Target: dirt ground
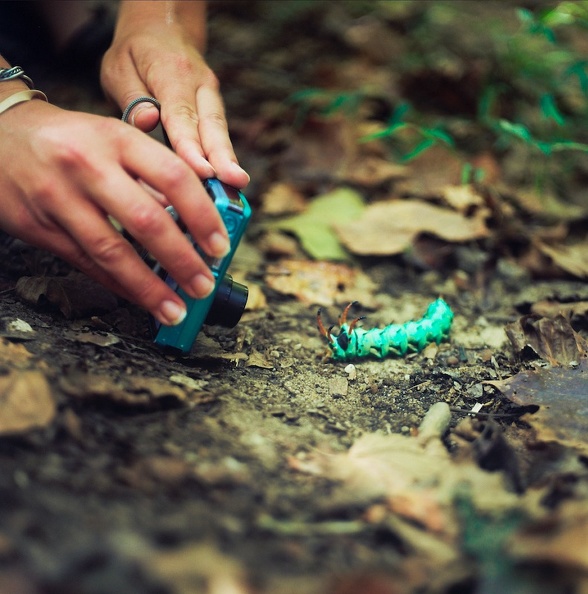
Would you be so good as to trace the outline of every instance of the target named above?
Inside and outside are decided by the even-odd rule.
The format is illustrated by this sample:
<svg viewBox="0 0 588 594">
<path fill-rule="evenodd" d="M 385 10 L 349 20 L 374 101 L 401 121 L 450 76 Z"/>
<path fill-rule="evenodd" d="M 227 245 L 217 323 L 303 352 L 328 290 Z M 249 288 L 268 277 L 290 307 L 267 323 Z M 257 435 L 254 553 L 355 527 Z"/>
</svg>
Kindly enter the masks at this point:
<svg viewBox="0 0 588 594">
<path fill-rule="evenodd" d="M 472 191 L 486 206 L 469 197 L 467 215 L 487 207 L 488 235 L 464 240 L 415 232 L 411 249 L 385 254 L 349 253 L 331 269 L 310 258 L 299 237 L 275 221 L 301 213 L 314 198 L 348 187 L 372 204 L 393 195 L 440 205 L 446 188 L 459 185 L 449 160 L 431 175 L 431 162 L 378 177 L 377 184 L 350 179 L 349 169 L 367 156 L 349 143 L 344 122 L 374 121 L 397 91 L 389 52 L 407 51 L 402 34 L 417 12 L 383 18 L 372 3 L 335 3 L 262 2 L 222 3 L 212 10 L 210 61 L 222 82 L 237 152 L 253 179 L 246 193 L 255 211 L 253 222 L 231 269 L 251 290 L 250 307 L 234 330 L 206 327 L 187 356 L 163 352 L 151 343 L 146 313 L 102 291 L 47 254 L 5 238 L 1 246 L 0 416 L 0 560 L 1 594 L 206 594 L 341 594 L 547 592 L 585 593 L 588 583 L 588 551 L 581 535 L 588 526 L 586 453 L 583 404 L 577 403 L 577 434 L 566 425 L 547 437 L 549 418 L 536 427 L 530 419 L 541 405 L 525 399 L 521 373 L 569 372 L 557 387 L 585 397 L 582 362 L 588 295 L 582 276 L 551 264 L 539 275 L 536 244 L 529 239 L 538 219 L 521 207 L 508 211 L 506 190 L 494 194 L 485 183 Z M 449 340 L 406 357 L 338 362 L 325 358 L 327 347 L 316 327 L 317 308 L 333 323 L 347 302 L 357 298 L 366 328 L 418 319 L 440 294 L 456 313 Z M 307 88 L 353 88 L 353 83 L 377 89 L 367 117 L 306 115 L 302 120 L 291 95 Z M 504 330 L 546 302 L 577 306 L 556 329 L 538 326 L 519 343 Z M 66 105 L 109 114 L 106 104 L 58 83 L 53 93 Z M 492 160 L 496 183 L 521 181 L 523 164 L 505 163 L 500 157 Z M 585 214 L 565 222 L 568 235 L 585 223 Z M 19 426 L 6 429 L 15 407 L 23 409 Z M 288 194 L 287 205 L 280 205 L 276 185 Z M 504 382 L 517 377 L 518 394 Z M 561 220 L 550 219 L 544 228 L 555 229 Z M 378 36 L 384 25 L 395 35 Z"/>
</svg>

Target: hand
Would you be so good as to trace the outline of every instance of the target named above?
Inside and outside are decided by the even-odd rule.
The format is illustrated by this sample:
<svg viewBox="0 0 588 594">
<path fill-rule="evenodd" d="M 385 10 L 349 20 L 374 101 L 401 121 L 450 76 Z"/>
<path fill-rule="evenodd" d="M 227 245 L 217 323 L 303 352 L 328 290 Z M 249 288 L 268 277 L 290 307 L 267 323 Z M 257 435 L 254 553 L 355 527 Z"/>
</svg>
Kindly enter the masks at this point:
<svg viewBox="0 0 588 594">
<path fill-rule="evenodd" d="M 248 184 L 249 176 L 239 165 L 231 144 L 217 79 L 196 47 L 204 45 L 204 2 L 164 2 L 135 0 L 122 3 L 114 40 L 102 63 L 101 78 L 104 89 L 117 103 L 122 111 L 134 98 L 147 95 L 155 97 L 161 103 L 161 120 L 175 152 L 190 165 L 201 178 L 217 177 L 230 185 L 241 188 Z M 153 128 L 158 124 L 159 114 L 155 107 L 147 103 L 141 103 L 132 111 L 130 121 L 145 132 Z"/>
<path fill-rule="evenodd" d="M 148 268 L 129 243 L 109 224 L 108 215 L 114 218 L 164 266 L 190 297 L 200 298 L 210 293 L 213 287 L 213 275 L 161 204 L 149 194 L 139 180 L 143 180 L 166 198 L 173 205 L 199 245 L 211 256 L 219 257 L 228 253 L 229 245 L 226 230 L 216 209 L 194 171 L 179 157 L 163 145 L 130 126 L 115 119 L 66 111 L 37 99 L 15 106 L 0 115 L 0 199 L 2 207 L 1 228 L 27 242 L 52 251 L 100 282 L 147 309 L 164 324 L 179 323 L 186 310 L 180 298 Z"/>
</svg>

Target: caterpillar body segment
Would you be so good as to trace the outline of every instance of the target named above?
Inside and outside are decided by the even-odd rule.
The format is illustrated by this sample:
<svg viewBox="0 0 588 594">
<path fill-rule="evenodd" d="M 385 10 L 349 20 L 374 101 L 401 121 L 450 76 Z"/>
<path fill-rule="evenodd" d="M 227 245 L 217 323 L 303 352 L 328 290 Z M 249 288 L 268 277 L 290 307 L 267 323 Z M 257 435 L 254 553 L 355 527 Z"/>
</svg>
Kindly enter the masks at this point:
<svg viewBox="0 0 588 594">
<path fill-rule="evenodd" d="M 332 327 L 327 330 L 322 323 L 320 309 L 317 315 L 317 325 L 321 334 L 326 338 L 333 360 L 344 361 L 360 358 L 373 357 L 380 359 L 389 356 L 401 357 L 411 353 L 421 352 L 428 344 L 441 342 L 448 339 L 454 315 L 448 304 L 441 297 L 429 305 L 425 314 L 420 320 L 412 321 L 401 324 L 392 324 L 380 329 L 376 328 L 367 330 L 357 326 L 361 318 L 356 318 L 351 322 L 347 322 L 347 316 L 353 303 L 349 304 L 342 313 L 339 320 L 339 334 L 332 334 Z"/>
</svg>

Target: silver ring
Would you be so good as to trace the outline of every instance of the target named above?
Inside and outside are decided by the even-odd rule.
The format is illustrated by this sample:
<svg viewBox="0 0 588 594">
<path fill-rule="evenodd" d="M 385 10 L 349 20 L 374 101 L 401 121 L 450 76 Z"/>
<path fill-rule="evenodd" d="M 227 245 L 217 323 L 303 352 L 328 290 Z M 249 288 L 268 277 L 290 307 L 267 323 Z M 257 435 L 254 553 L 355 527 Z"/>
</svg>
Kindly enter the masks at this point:
<svg viewBox="0 0 588 594">
<path fill-rule="evenodd" d="M 121 118 L 123 122 L 127 123 L 130 114 L 134 107 L 141 103 L 146 102 L 153 104 L 160 111 L 160 104 L 154 97 L 148 96 L 140 96 L 129 103 L 125 109 L 123 113 Z"/>
<path fill-rule="evenodd" d="M 12 80 L 20 78 L 24 81 L 31 90 L 35 87 L 32 79 L 24 73 L 24 70 L 19 66 L 14 66 L 9 68 L 0 68 L 0 82 L 5 81 Z"/>
</svg>

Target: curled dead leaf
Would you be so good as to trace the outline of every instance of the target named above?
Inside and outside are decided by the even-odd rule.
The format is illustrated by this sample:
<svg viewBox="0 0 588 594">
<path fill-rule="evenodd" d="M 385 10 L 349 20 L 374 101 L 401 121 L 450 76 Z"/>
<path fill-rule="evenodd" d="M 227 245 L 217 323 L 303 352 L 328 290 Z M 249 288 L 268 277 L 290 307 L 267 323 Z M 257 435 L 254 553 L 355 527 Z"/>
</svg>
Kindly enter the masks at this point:
<svg viewBox="0 0 588 594">
<path fill-rule="evenodd" d="M 518 405 L 539 407 L 534 414 L 526 414 L 523 418 L 532 426 L 536 433 L 536 439 L 541 442 L 555 442 L 581 451 L 584 455 L 588 454 L 588 410 L 585 405 L 588 368 L 588 359 L 584 358 L 571 368 L 555 367 L 520 372 L 514 376 L 504 380 L 483 382 L 496 388 L 508 399 Z"/>
<path fill-rule="evenodd" d="M 65 277 L 21 277 L 16 284 L 16 294 L 23 300 L 36 306 L 48 303 L 58 309 L 67 318 L 83 317 L 92 313 L 113 311 L 118 305 L 115 295 L 96 282 L 81 273 L 75 273 Z"/>
<path fill-rule="evenodd" d="M 588 569 L 588 540 L 585 536 L 588 532 L 588 512 L 584 501 L 572 501 L 562 506 L 555 515 L 530 524 L 515 534 L 508 542 L 508 550 L 517 559 L 530 564 L 540 564 L 544 567 L 547 563 L 551 567 L 560 567 L 569 572 L 581 571 L 585 573 Z"/>
<path fill-rule="evenodd" d="M 489 233 L 484 220 L 486 215 L 481 211 L 470 218 L 454 211 L 421 201 L 411 200 L 389 200 L 370 205 L 358 219 L 352 222 L 336 224 L 334 227 L 342 243 L 350 252 L 361 255 L 389 255 L 400 254 L 410 247 L 414 239 L 421 233 L 427 233 L 448 241 L 457 243 L 486 237 Z"/>
<path fill-rule="evenodd" d="M 586 340 L 573 330 L 569 321 L 561 314 L 552 319 L 539 317 L 530 315 L 524 316 L 517 321 L 506 326 L 506 333 L 515 351 L 521 356 L 530 349 L 538 356 L 546 360 L 552 365 L 568 365 L 573 362 L 577 362 L 588 353 L 588 344 Z"/>
<path fill-rule="evenodd" d="M 263 354 L 254 349 L 253 349 L 248 358 L 245 364 L 246 367 L 255 367 L 267 369 L 274 369 L 274 364 L 269 361 Z"/>
<path fill-rule="evenodd" d="M 0 377 L 0 435 L 15 435 L 24 433 L 34 429 L 46 427 L 51 424 L 56 414 L 56 405 L 48 381 L 40 371 L 13 371 Z"/>
<path fill-rule="evenodd" d="M 303 194 L 296 189 L 293 184 L 279 182 L 274 184 L 261 196 L 262 206 L 262 213 L 269 215 L 280 215 L 298 213 L 302 212 L 306 207 L 306 200 Z"/>
<path fill-rule="evenodd" d="M 116 336 L 110 333 L 104 332 L 83 332 L 65 331 L 64 337 L 73 341 L 105 347 L 119 343 L 120 339 Z"/>
<path fill-rule="evenodd" d="M 343 180 L 366 187 L 372 187 L 381 185 L 392 180 L 407 177 L 409 171 L 407 167 L 375 156 L 365 156 L 357 160 L 348 170 L 343 176 Z"/>
<path fill-rule="evenodd" d="M 574 245 L 549 245 L 546 243 L 536 241 L 535 245 L 541 253 L 550 258 L 555 265 L 565 272 L 582 279 L 588 278 L 588 242 L 585 241 Z"/>
<path fill-rule="evenodd" d="M 531 305 L 531 313 L 543 317 L 555 318 L 558 314 L 562 315 L 572 323 L 576 320 L 585 322 L 588 321 L 588 301 L 577 301 L 567 303 L 549 299 L 545 299 Z"/>
<path fill-rule="evenodd" d="M 358 269 L 342 264 L 293 260 L 284 260 L 276 264 L 268 266 L 265 278 L 266 285 L 281 293 L 295 296 L 304 303 L 326 306 L 337 304 L 346 304 L 352 301 L 359 301 L 368 308 L 372 305 L 375 286 L 368 276 L 363 273 Z"/>
<path fill-rule="evenodd" d="M 474 186 L 470 185 L 449 185 L 444 187 L 442 191 L 444 202 L 457 212 L 465 214 L 473 209 L 471 208 L 481 208 L 484 204 L 484 200 Z"/>
<path fill-rule="evenodd" d="M 0 362 L 6 364 L 11 367 L 25 367 L 29 364 L 33 354 L 25 348 L 22 344 L 16 344 L 4 338 L 0 338 Z"/>
<path fill-rule="evenodd" d="M 176 406 L 184 404 L 198 404 L 210 401 L 212 397 L 210 394 L 195 391 L 184 385 L 172 384 L 166 379 L 138 376 L 124 377 L 117 379 L 105 375 L 78 373 L 73 373 L 60 379 L 59 386 L 67 395 L 82 399 L 94 399 L 110 401 L 116 404 L 129 407 L 154 408 Z"/>
</svg>

